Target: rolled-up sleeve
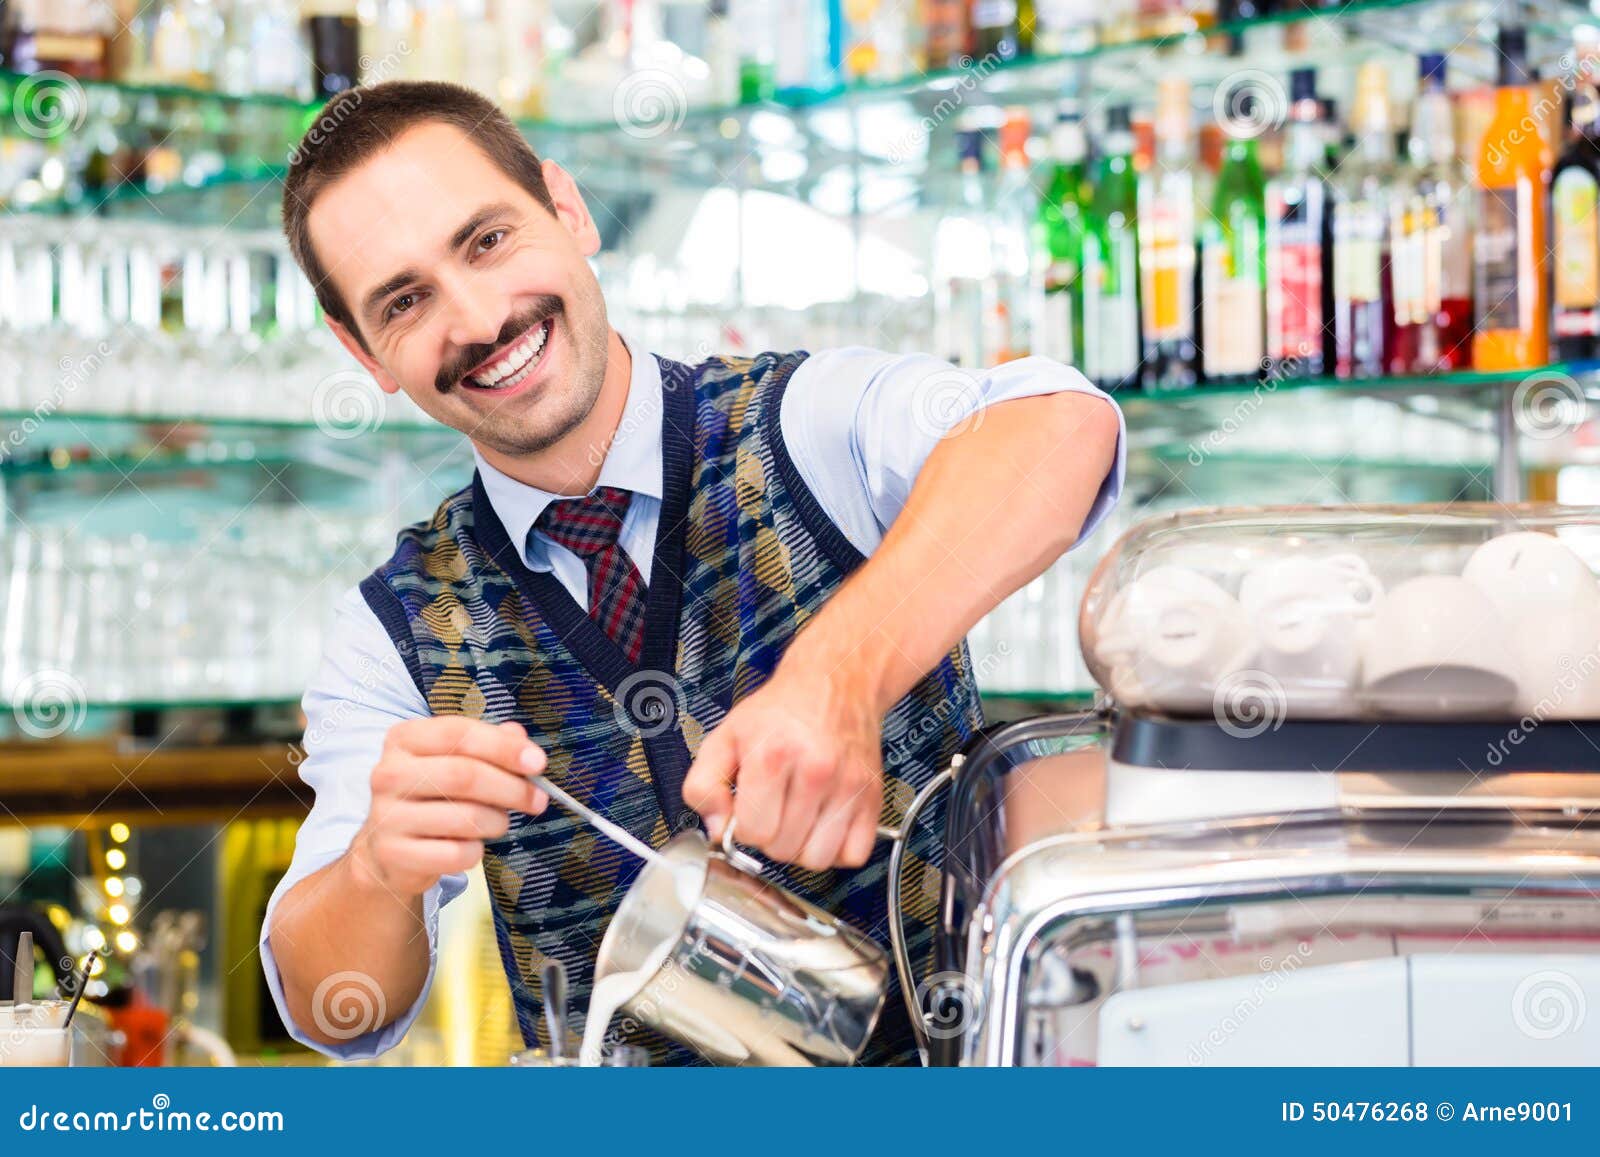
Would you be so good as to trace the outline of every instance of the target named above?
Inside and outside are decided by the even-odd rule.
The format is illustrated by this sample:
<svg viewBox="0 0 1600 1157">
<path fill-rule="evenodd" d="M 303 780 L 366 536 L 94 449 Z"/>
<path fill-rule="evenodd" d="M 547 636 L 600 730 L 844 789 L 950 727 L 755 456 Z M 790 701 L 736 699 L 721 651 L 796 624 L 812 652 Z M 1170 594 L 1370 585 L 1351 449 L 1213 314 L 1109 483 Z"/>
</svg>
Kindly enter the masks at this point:
<svg viewBox="0 0 1600 1157">
<path fill-rule="evenodd" d="M 825 512 L 862 554 L 870 554 L 903 508 L 923 464 L 939 442 L 986 407 L 1007 401 L 1071 391 L 1099 398 L 1117 412 L 1119 427 L 1115 458 L 1095 497 L 1077 540 L 1087 538 L 1120 498 L 1125 474 L 1126 428 L 1119 406 L 1075 369 L 1043 357 L 1022 358 L 988 369 L 966 370 L 926 354 L 896 355 L 860 346 L 817 351 L 797 368 L 784 394 L 780 417 L 784 444 L 801 476 Z"/>
<path fill-rule="evenodd" d="M 267 985 L 292 1038 L 338 1060 L 370 1059 L 401 1041 L 429 996 L 436 964 L 439 910 L 467 887 L 465 875 L 446 876 L 423 899 L 430 960 L 427 981 L 416 1003 L 390 1024 L 330 1047 L 309 1038 L 289 1013 L 269 935 L 277 903 L 292 887 L 342 856 L 365 820 L 370 807 L 370 774 L 380 755 L 387 731 L 397 722 L 429 714 L 397 650 L 356 587 L 351 589 L 338 602 L 317 673 L 302 700 L 307 722 L 300 776 L 316 795 L 312 809 L 299 830 L 291 865 L 269 899 L 260 937 L 260 951 Z"/>
</svg>

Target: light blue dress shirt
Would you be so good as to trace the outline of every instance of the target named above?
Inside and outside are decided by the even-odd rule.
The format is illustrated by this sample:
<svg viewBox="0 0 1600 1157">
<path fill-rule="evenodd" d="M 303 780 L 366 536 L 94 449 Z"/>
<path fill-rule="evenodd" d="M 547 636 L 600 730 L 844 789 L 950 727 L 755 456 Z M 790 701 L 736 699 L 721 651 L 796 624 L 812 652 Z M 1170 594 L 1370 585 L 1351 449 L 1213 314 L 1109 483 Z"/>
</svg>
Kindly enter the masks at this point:
<svg viewBox="0 0 1600 1157">
<path fill-rule="evenodd" d="M 1040 357 L 1021 359 L 969 374 L 928 355 L 896 355 L 854 346 L 814 353 L 796 370 L 785 392 L 780 413 L 781 434 L 799 472 L 828 516 L 863 554 L 870 555 L 905 504 L 921 466 L 943 435 L 984 406 L 1019 398 L 1071 391 L 1106 398 L 1076 370 Z M 429 995 L 436 960 L 439 909 L 465 889 L 466 875 L 445 876 L 424 898 L 424 919 L 430 943 L 430 975 L 415 1005 L 387 1026 L 330 1048 L 309 1040 L 289 1016 L 266 930 L 278 901 L 287 889 L 344 854 L 370 807 L 369 777 L 391 725 L 430 714 L 388 635 L 355 587 L 340 598 L 316 675 L 302 700 L 307 723 L 301 778 L 315 791 L 314 807 L 299 831 L 292 863 L 270 899 L 259 944 L 269 988 L 291 1035 L 321 1052 L 344 1059 L 370 1059 L 401 1040 Z M 662 387 L 658 361 L 648 354 L 634 353 L 628 400 L 596 485 L 624 488 L 634 493 L 619 541 L 648 585 L 662 497 Z M 587 574 L 581 558 L 532 528 L 554 496 L 513 480 L 478 457 L 477 464 L 489 500 L 531 570 L 551 571 L 580 606 L 587 607 Z M 1080 538 L 1090 534 L 1120 497 L 1125 471 L 1125 426 L 1119 434 L 1114 466 L 1102 484 Z"/>
</svg>

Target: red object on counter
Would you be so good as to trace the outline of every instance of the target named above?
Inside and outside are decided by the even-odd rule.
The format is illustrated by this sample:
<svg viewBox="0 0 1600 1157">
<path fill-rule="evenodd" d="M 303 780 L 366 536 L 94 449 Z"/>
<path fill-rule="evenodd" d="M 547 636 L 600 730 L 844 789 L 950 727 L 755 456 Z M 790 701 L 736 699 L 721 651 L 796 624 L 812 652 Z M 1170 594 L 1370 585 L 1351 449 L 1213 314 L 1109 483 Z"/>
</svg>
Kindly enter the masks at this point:
<svg viewBox="0 0 1600 1157">
<path fill-rule="evenodd" d="M 135 990 L 131 1000 L 127 1005 L 109 1010 L 112 1027 L 125 1035 L 125 1043 L 119 1063 L 120 1067 L 161 1067 L 165 1065 L 170 1023 L 167 1013 L 150 1002 L 141 991 Z"/>
</svg>

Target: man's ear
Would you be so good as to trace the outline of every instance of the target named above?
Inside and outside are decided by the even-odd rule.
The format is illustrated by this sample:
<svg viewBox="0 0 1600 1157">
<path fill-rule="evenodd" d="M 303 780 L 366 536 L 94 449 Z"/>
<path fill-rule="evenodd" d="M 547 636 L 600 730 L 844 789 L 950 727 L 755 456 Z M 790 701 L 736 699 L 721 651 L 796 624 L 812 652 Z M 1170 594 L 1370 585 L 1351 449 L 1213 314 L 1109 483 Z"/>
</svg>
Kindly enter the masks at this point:
<svg viewBox="0 0 1600 1157">
<path fill-rule="evenodd" d="M 548 191 L 555 206 L 556 216 L 573 236 L 582 254 L 586 257 L 595 255 L 600 247 L 600 235 L 574 180 L 561 166 L 548 159 L 541 162 L 541 168 Z"/>
<path fill-rule="evenodd" d="M 384 392 L 395 395 L 399 390 L 398 383 L 384 371 L 378 362 L 347 328 L 337 321 L 325 316 L 324 321 L 343 346 L 371 375 Z"/>
</svg>

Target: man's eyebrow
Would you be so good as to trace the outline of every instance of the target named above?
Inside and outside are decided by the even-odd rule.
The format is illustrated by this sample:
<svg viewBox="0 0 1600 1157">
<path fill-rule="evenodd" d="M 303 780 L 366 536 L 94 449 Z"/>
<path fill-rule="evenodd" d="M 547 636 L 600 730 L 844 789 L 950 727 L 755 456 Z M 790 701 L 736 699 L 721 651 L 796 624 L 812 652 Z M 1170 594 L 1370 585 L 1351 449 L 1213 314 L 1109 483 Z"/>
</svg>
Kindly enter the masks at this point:
<svg viewBox="0 0 1600 1157">
<path fill-rule="evenodd" d="M 369 316 L 376 314 L 383 303 L 390 295 L 421 278 L 421 274 L 417 270 L 408 268 L 377 286 L 367 294 L 363 304 L 363 313 Z"/>
<path fill-rule="evenodd" d="M 452 251 L 459 249 L 467 243 L 477 231 L 494 219 L 508 215 L 513 212 L 513 207 L 506 203 L 495 203 L 478 210 L 467 222 L 452 235 L 449 247 Z"/>
</svg>

